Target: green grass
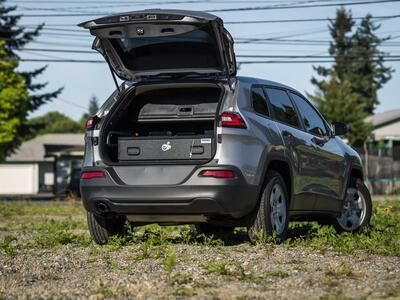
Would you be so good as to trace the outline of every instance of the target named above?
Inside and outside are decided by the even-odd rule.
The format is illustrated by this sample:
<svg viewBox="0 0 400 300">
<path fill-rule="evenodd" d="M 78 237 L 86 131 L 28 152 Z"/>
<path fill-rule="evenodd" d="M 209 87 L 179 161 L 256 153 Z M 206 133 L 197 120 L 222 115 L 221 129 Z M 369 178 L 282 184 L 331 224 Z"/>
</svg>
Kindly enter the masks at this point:
<svg viewBox="0 0 400 300">
<path fill-rule="evenodd" d="M 26 216 L 41 215 L 45 216 L 50 215 L 64 216 L 79 215 L 83 214 L 84 210 L 81 203 L 59 202 L 53 202 L 49 203 L 43 202 L 32 202 L 24 201 L 18 202 L 4 201 L 0 201 L 0 218 L 8 218 Z"/>
<path fill-rule="evenodd" d="M 31 248 L 53 248 L 68 244 L 84 247 L 88 247 L 91 243 L 89 239 L 83 207 L 81 203 L 53 202 L 49 203 L 19 202 L 0 202 L 0 251 L 5 255 L 16 255 L 20 249 Z M 320 226 L 316 223 L 291 223 L 289 233 L 290 237 L 283 243 L 288 247 L 305 247 L 322 250 L 332 250 L 342 254 L 353 254 L 359 251 L 374 254 L 389 256 L 400 256 L 400 200 L 375 202 L 370 226 L 362 232 L 357 234 L 337 234 L 331 226 Z M 152 258 L 159 258 L 164 259 L 166 251 L 173 244 L 187 244 L 195 246 L 214 247 L 221 247 L 228 244 L 247 243 L 245 229 L 238 229 L 236 235 L 227 240 L 207 235 L 193 236 L 188 226 L 173 226 L 161 227 L 156 224 L 135 228 L 126 225 L 125 231 L 127 235 L 116 236 L 112 238 L 106 248 L 109 251 L 116 251 L 122 247 L 129 246 L 136 246 L 131 259 L 138 260 Z M 21 234 L 30 236 L 29 241 L 19 238 Z M 270 243 L 262 247 L 268 247 L 273 244 Z M 170 267 L 165 267 L 167 271 Z"/>
<path fill-rule="evenodd" d="M 17 241 L 17 238 L 14 236 L 10 235 L 6 235 L 2 241 L 0 241 L 0 253 L 3 253 L 4 255 L 11 256 L 15 256 L 16 254 L 15 246 L 13 244 L 14 241 Z"/>
<path fill-rule="evenodd" d="M 400 256 L 400 201 L 389 201 L 391 202 L 374 203 L 373 213 L 371 221 L 371 226 L 367 228 L 360 233 L 355 234 L 347 233 L 338 234 L 332 226 L 320 226 L 315 223 L 296 223 L 290 226 L 293 232 L 301 232 L 298 235 L 285 241 L 285 244 L 291 247 L 302 246 L 325 250 L 333 250 L 343 254 L 353 254 L 358 251 L 362 250 L 368 253 L 389 256 Z"/>
<path fill-rule="evenodd" d="M 170 249 L 169 247 L 165 253 L 163 261 L 164 270 L 169 273 L 173 270 L 176 264 L 176 256 L 175 252 L 172 247 Z"/>
</svg>

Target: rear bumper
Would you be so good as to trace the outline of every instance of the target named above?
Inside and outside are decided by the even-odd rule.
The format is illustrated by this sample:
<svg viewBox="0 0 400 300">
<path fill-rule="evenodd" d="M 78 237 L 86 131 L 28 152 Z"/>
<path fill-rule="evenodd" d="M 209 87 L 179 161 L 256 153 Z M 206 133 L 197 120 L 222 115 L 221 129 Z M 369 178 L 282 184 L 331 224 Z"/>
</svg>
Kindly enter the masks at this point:
<svg viewBox="0 0 400 300">
<path fill-rule="evenodd" d="M 257 202 L 259 186 L 248 185 L 240 171 L 234 167 L 224 166 L 205 169 L 229 169 L 235 172 L 237 178 L 229 179 L 203 178 L 197 175 L 205 168 L 196 168 L 182 183 L 175 185 L 128 185 L 121 182 L 111 168 L 92 168 L 83 170 L 101 170 L 105 172 L 105 177 L 88 180 L 81 180 L 81 195 L 86 210 L 95 213 L 103 213 L 99 208 L 99 203 L 104 204 L 107 211 L 119 214 L 131 214 L 146 215 L 167 214 L 204 215 L 208 216 L 223 215 L 239 218 L 245 216 L 253 210 Z"/>
</svg>

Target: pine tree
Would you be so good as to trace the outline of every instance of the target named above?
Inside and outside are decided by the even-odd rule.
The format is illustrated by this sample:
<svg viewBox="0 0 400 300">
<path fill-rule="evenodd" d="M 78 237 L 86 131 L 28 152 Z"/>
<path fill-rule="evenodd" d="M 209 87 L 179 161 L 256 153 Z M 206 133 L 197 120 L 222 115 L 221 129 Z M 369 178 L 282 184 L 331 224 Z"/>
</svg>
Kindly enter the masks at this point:
<svg viewBox="0 0 400 300">
<path fill-rule="evenodd" d="M 364 122 L 365 118 L 373 113 L 375 107 L 378 103 L 377 92 L 391 77 L 392 69 L 384 66 L 384 53 L 378 50 L 378 46 L 386 39 L 379 38 L 374 32 L 380 27 L 373 24 L 370 14 L 364 18 L 353 32 L 354 23 L 351 12 L 347 12 L 343 7 L 337 10 L 335 20 L 330 21 L 329 29 L 332 40 L 329 49 L 329 53 L 335 60 L 331 67 L 314 66 L 319 78 L 312 77 L 311 81 L 316 87 L 315 95 L 308 95 L 329 121 L 347 121 L 351 130 L 347 136 L 351 145 L 358 146 L 364 142 L 372 132 L 372 126 Z"/>
<path fill-rule="evenodd" d="M 321 89 L 321 85 L 324 85 L 326 79 L 334 73 L 335 73 L 339 80 L 342 80 L 350 72 L 348 62 L 350 61 L 352 54 L 352 30 L 355 23 L 352 18 L 351 11 L 347 12 L 343 7 L 337 10 L 335 19 L 330 21 L 329 29 L 332 40 L 329 47 L 329 53 L 334 59 L 334 65 L 330 68 L 322 66 L 314 67 L 313 68 L 322 79 L 321 81 L 314 77 L 310 81 L 320 89 Z"/>
<path fill-rule="evenodd" d="M 351 82 L 345 79 L 341 81 L 335 73 L 333 73 L 328 81 L 323 82 L 319 91 L 312 97 L 314 102 L 318 107 L 321 113 L 331 122 L 344 122 L 349 125 L 349 130 L 346 136 L 350 145 L 359 146 L 370 136 L 372 129 L 372 125 L 364 122 L 364 120 L 367 116 L 364 105 L 366 103 L 359 103 L 357 95 L 353 92 Z"/>
<path fill-rule="evenodd" d="M 97 97 L 94 95 L 93 95 L 90 100 L 89 103 L 89 115 L 94 115 L 98 112 L 99 108 L 98 101 Z"/>
<path fill-rule="evenodd" d="M 97 97 L 94 94 L 90 99 L 89 101 L 88 112 L 83 114 L 79 122 L 81 124 L 83 129 L 86 124 L 86 122 L 89 116 L 93 116 L 94 115 L 98 112 L 99 108 L 98 101 Z"/>
<path fill-rule="evenodd" d="M 14 13 L 16 9 L 16 6 L 10 6 L 6 7 L 4 4 L 6 0 L 0 0 L 0 40 L 5 41 L 4 49 L 7 57 L 16 59 L 20 59 L 16 51 L 23 49 L 26 45 L 35 39 L 40 33 L 44 25 L 45 24 L 38 25 L 33 31 L 28 31 L 24 28 L 18 25 L 19 22 L 22 16 Z M 24 78 L 29 94 L 29 112 L 33 112 L 46 102 L 50 101 L 56 97 L 61 93 L 62 88 L 49 93 L 40 93 L 40 91 L 46 87 L 48 83 L 36 83 L 35 78 L 46 70 L 47 66 L 28 72 L 18 72 Z M 21 134 L 22 134 L 30 128 L 25 128 Z"/>
<path fill-rule="evenodd" d="M 28 90 L 23 77 L 15 71 L 18 66 L 18 61 L 15 59 L 10 59 L 7 55 L 4 42 L 0 40 L 0 161 L 3 161 L 21 141 L 19 137 L 20 132 L 28 114 L 29 102 Z"/>
<path fill-rule="evenodd" d="M 373 114 L 374 110 L 379 103 L 377 95 L 377 91 L 382 88 L 382 86 L 390 80 L 393 69 L 384 65 L 384 53 L 378 49 L 382 42 L 389 38 L 379 38 L 374 32 L 380 28 L 380 25 L 375 25 L 372 20 L 372 17 L 369 13 L 361 22 L 352 38 L 353 40 L 353 50 L 352 48 L 353 57 L 351 65 L 352 71 L 349 75 L 349 80 L 351 81 L 353 91 L 357 94 L 359 102 L 365 103 L 365 110 L 369 115 Z"/>
</svg>

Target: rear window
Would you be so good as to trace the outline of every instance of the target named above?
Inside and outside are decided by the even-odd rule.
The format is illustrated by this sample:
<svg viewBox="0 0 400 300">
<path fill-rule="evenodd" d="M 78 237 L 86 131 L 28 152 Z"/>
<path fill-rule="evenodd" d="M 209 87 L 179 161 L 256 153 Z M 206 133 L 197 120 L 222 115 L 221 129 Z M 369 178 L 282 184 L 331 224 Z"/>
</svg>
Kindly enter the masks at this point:
<svg viewBox="0 0 400 300">
<path fill-rule="evenodd" d="M 198 68 L 216 68 L 220 67 L 219 53 L 217 44 L 213 30 L 210 26 L 204 26 L 193 30 L 179 34 L 171 35 L 135 38 L 109 39 L 127 68 L 133 70 L 175 69 Z"/>
<path fill-rule="evenodd" d="M 299 127 L 299 120 L 293 105 L 289 97 L 286 92 L 286 91 L 278 89 L 270 88 L 266 88 L 265 91 L 267 92 L 268 98 L 272 106 L 273 111 L 275 118 L 279 121 L 295 127 Z"/>
<path fill-rule="evenodd" d="M 253 88 L 252 91 L 252 101 L 253 107 L 256 112 L 265 116 L 270 116 L 266 100 L 263 89 L 261 88 Z"/>
</svg>

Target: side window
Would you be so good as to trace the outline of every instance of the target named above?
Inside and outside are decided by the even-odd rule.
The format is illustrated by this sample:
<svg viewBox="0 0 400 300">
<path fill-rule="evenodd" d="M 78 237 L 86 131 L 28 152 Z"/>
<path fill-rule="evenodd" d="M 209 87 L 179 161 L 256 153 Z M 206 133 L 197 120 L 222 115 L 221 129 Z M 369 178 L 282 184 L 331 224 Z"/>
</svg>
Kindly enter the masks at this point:
<svg viewBox="0 0 400 300">
<path fill-rule="evenodd" d="M 278 89 L 270 88 L 265 88 L 269 100 L 272 106 L 273 111 L 276 119 L 282 122 L 295 127 L 300 127 L 298 117 L 291 101 L 289 97 L 286 92 L 286 91 Z"/>
<path fill-rule="evenodd" d="M 300 113 L 303 120 L 306 131 L 314 135 L 321 136 L 327 136 L 329 133 L 327 129 L 326 124 L 317 112 L 306 100 L 294 93 L 290 93 L 295 103 L 298 108 Z"/>
<path fill-rule="evenodd" d="M 266 100 L 263 89 L 261 88 L 253 88 L 252 91 L 252 103 L 254 110 L 258 113 L 266 116 L 270 116 Z"/>
</svg>

